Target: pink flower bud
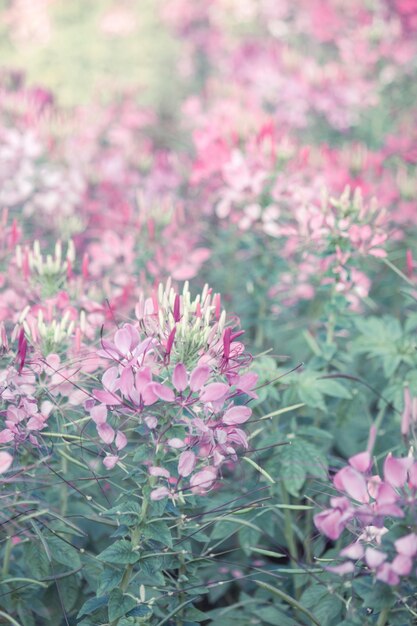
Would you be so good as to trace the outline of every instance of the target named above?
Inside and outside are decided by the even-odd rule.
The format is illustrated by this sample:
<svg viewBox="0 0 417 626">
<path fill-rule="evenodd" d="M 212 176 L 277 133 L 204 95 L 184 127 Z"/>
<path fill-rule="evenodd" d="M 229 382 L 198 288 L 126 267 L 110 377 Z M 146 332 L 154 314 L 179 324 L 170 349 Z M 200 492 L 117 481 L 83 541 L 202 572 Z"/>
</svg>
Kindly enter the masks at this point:
<svg viewBox="0 0 417 626">
<path fill-rule="evenodd" d="M 185 477 L 191 474 L 195 467 L 196 463 L 196 458 L 195 454 L 191 451 L 184 451 L 180 456 L 178 464 L 178 471 L 179 475 Z"/>
<path fill-rule="evenodd" d="M 176 449 L 180 449 L 184 447 L 186 445 L 184 441 L 178 438 L 172 438 L 168 440 L 167 443 L 170 447 Z"/>
<path fill-rule="evenodd" d="M 103 460 L 103 464 L 108 470 L 113 469 L 119 460 L 119 457 L 115 455 L 107 455 Z"/>
<path fill-rule="evenodd" d="M 170 474 L 168 470 L 164 468 L 157 466 L 151 466 L 149 469 L 149 474 L 152 476 L 167 478 L 167 479 L 170 478 Z"/>
<path fill-rule="evenodd" d="M 150 495 L 151 500 L 154 501 L 158 501 L 170 495 L 170 493 L 167 487 L 163 486 L 153 490 Z"/>
</svg>

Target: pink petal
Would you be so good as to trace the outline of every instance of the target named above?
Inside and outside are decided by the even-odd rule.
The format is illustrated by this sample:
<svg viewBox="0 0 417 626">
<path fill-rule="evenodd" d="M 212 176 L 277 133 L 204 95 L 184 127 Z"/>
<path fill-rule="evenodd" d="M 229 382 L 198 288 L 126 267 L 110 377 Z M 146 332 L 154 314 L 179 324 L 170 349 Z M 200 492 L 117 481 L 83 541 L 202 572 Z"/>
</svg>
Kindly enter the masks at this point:
<svg viewBox="0 0 417 626">
<path fill-rule="evenodd" d="M 252 413 L 252 409 L 248 407 L 244 406 L 236 406 L 227 410 L 224 415 L 222 419 L 223 423 L 228 425 L 232 425 L 241 424 L 247 421 L 250 417 Z"/>
<path fill-rule="evenodd" d="M 131 336 L 129 330 L 125 328 L 123 328 L 116 331 L 114 338 L 114 343 L 116 347 L 122 355 L 126 355 L 130 351 L 131 345 Z"/>
<path fill-rule="evenodd" d="M 0 452 L 0 474 L 4 473 L 5 472 L 9 469 L 12 464 L 13 460 L 13 457 L 7 452 L 4 451 Z"/>
<path fill-rule="evenodd" d="M 365 551 L 365 559 L 368 566 L 372 569 L 376 569 L 386 560 L 387 556 L 385 553 L 375 549 L 371 547 L 367 547 Z"/>
<path fill-rule="evenodd" d="M 398 495 L 397 493 L 390 484 L 383 482 L 378 485 L 376 492 L 374 496 L 377 501 L 378 505 L 382 505 L 395 503 L 398 499 Z"/>
<path fill-rule="evenodd" d="M 102 423 L 97 425 L 97 431 L 100 437 L 104 443 L 108 444 L 112 443 L 115 437 L 115 433 L 114 429 L 108 424 L 106 423 Z"/>
<path fill-rule="evenodd" d="M 414 462 L 409 471 L 409 483 L 411 488 L 417 489 L 417 462 Z"/>
<path fill-rule="evenodd" d="M 144 367 L 137 372 L 135 376 L 135 384 L 137 389 L 141 395 L 145 388 L 152 380 L 152 375 L 150 370 L 148 367 Z"/>
<path fill-rule="evenodd" d="M 411 533 L 399 539 L 394 542 L 395 547 L 398 553 L 407 556 L 412 557 L 417 554 L 417 536 L 415 533 Z"/>
<path fill-rule="evenodd" d="M 368 451 L 364 451 L 355 455 L 349 459 L 349 464 L 354 468 L 362 473 L 366 473 L 370 468 L 372 464 L 372 457 Z"/>
<path fill-rule="evenodd" d="M 384 582 L 389 585 L 394 586 L 398 585 L 400 581 L 399 577 L 392 569 L 391 564 L 387 563 L 383 563 L 378 569 L 376 574 L 376 578 Z"/>
<path fill-rule="evenodd" d="M 200 393 L 200 400 L 203 402 L 214 402 L 223 399 L 228 394 L 229 390 L 229 386 L 224 383 L 211 383 L 202 389 Z"/>
<path fill-rule="evenodd" d="M 90 410 L 90 414 L 93 421 L 97 424 L 101 424 L 106 422 L 107 416 L 107 409 L 106 405 L 101 404 L 103 405 L 98 405 L 94 407 Z"/>
<path fill-rule="evenodd" d="M 191 474 L 195 467 L 196 463 L 196 458 L 195 454 L 191 451 L 184 451 L 180 456 L 178 464 L 178 471 L 179 475 L 185 477 Z"/>
<path fill-rule="evenodd" d="M 102 377 L 102 381 L 103 387 L 109 391 L 113 391 L 114 390 L 116 386 L 116 382 L 118 378 L 118 368 L 115 366 L 110 368 L 104 373 Z"/>
<path fill-rule="evenodd" d="M 321 533 L 333 540 L 337 540 L 343 531 L 345 526 L 345 522 L 342 512 L 336 509 L 328 509 L 314 516 L 314 524 Z"/>
<path fill-rule="evenodd" d="M 167 386 L 160 383 L 153 382 L 155 383 L 150 383 L 149 387 L 151 390 L 158 398 L 167 402 L 175 402 L 175 394 L 173 390 Z"/>
<path fill-rule="evenodd" d="M 350 497 L 359 502 L 363 503 L 367 503 L 369 499 L 366 482 L 362 474 L 350 466 L 346 466 L 339 471 L 334 477 L 333 481 L 334 485 L 338 490 L 346 492 Z"/>
<path fill-rule="evenodd" d="M 122 402 L 120 398 L 115 394 L 103 390 L 99 390 L 95 389 L 97 390 L 93 390 L 93 395 L 96 399 L 105 404 L 109 406 L 113 406 L 120 405 Z"/>
<path fill-rule="evenodd" d="M 185 366 L 181 363 L 178 363 L 175 367 L 173 372 L 172 379 L 173 384 L 176 389 L 180 392 L 184 391 L 187 387 L 187 374 Z"/>
<path fill-rule="evenodd" d="M 393 457 L 391 453 L 389 453 L 384 462 L 384 479 L 394 487 L 403 487 L 407 480 L 408 471 L 412 464 L 412 460 L 410 457 L 402 458 Z"/>
<path fill-rule="evenodd" d="M 122 372 L 120 377 L 119 386 L 120 390 L 124 396 L 130 396 L 134 388 L 134 380 L 133 373 L 131 369 L 127 367 L 125 367 Z"/>
<path fill-rule="evenodd" d="M 14 436 L 13 432 L 9 429 L 3 429 L 5 430 L 0 431 L 0 443 L 8 443 L 13 440 L 14 440 Z"/>
<path fill-rule="evenodd" d="M 155 393 L 153 389 L 153 383 L 148 383 L 141 393 L 145 406 L 149 406 L 153 404 L 158 401 L 158 397 Z"/>
<path fill-rule="evenodd" d="M 117 431 L 115 442 L 116 448 L 119 450 L 123 449 L 127 444 L 127 439 L 126 435 L 122 432 L 121 431 Z"/>
<path fill-rule="evenodd" d="M 413 561 L 411 557 L 402 554 L 398 554 L 394 559 L 391 565 L 392 571 L 401 576 L 408 576 L 411 572 L 413 564 Z"/>
<path fill-rule="evenodd" d="M 364 549 L 363 545 L 359 542 L 354 542 L 356 543 L 351 544 L 342 550 L 341 549 L 340 555 L 346 557 L 350 559 L 357 560 L 363 558 L 364 554 Z"/>
<path fill-rule="evenodd" d="M 197 366 L 191 373 L 190 378 L 190 389 L 194 392 L 199 391 L 209 378 L 211 371 L 210 367 L 206 365 Z"/>
</svg>

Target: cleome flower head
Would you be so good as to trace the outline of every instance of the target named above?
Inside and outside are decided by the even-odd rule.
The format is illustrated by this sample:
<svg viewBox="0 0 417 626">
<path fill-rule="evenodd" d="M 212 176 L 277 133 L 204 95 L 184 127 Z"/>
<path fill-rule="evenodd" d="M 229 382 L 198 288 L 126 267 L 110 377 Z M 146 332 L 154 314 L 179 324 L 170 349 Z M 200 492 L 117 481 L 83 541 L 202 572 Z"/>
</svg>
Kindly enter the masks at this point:
<svg viewBox="0 0 417 626">
<path fill-rule="evenodd" d="M 212 296 L 208 286 L 197 299 L 191 300 L 187 284 L 180 296 L 168 284 L 151 300 L 140 302 L 136 310 L 139 321 L 136 325 L 127 323 L 116 331 L 112 341 L 104 338 L 98 356 L 112 362 L 101 377 L 101 386 L 92 391 L 96 402 L 88 400 L 86 405 L 106 453 L 103 463 L 109 470 L 120 462 L 129 462 L 130 432 L 141 432 L 149 449 L 147 470 L 154 479 L 155 488 L 151 495 L 154 500 L 181 492 L 204 493 L 216 484 L 224 463 L 237 460 L 237 449 L 249 447 L 242 425 L 250 419 L 252 411 L 247 405 L 248 401 L 257 395 L 253 392 L 258 377 L 246 369 L 251 360 L 242 343 L 234 341 L 241 331 L 233 333 L 231 327 L 226 325 L 226 314 L 220 311 L 220 297 Z"/>
</svg>

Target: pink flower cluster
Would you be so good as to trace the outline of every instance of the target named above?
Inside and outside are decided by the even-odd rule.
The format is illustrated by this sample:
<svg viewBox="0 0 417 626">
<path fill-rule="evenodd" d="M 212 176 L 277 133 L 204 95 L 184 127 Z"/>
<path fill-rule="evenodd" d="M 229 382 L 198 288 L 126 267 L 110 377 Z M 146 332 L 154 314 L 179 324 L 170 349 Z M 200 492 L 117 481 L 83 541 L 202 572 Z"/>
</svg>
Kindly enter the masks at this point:
<svg viewBox="0 0 417 626">
<path fill-rule="evenodd" d="M 248 441 L 241 425 L 248 421 L 253 411 L 241 401 L 255 397 L 256 375 L 247 371 L 248 359 L 243 346 L 237 339 L 242 334 L 226 324 L 225 313 L 220 310 L 219 296 L 206 289 L 201 296 L 191 301 L 187 286 L 182 295 L 176 294 L 169 286 L 165 290 L 138 306 L 139 323 L 126 323 L 114 333 L 113 340 L 103 339 L 98 355 L 113 364 L 101 376 L 101 386 L 92 392 L 98 404 L 90 400 L 85 403 L 99 435 L 109 452 L 103 461 L 108 470 L 124 460 L 123 451 L 129 441 L 124 432 L 141 425 L 146 431 L 146 437 L 152 446 L 149 463 L 149 474 L 155 478 L 155 488 L 151 495 L 154 500 L 189 489 L 194 493 L 204 493 L 216 483 L 222 464 L 237 460 L 238 447 L 248 448 Z"/>
<path fill-rule="evenodd" d="M 333 479 L 333 486 L 341 495 L 331 498 L 331 507 L 315 515 L 314 522 L 319 531 L 334 541 L 338 539 L 346 528 L 351 532 L 359 532 L 359 538 L 340 552 L 340 556 L 348 559 L 341 564 L 328 569 L 340 574 L 354 573 L 355 569 L 354 561 L 362 561 L 368 570 L 374 573 L 376 578 L 390 585 L 399 585 L 400 577 L 416 574 L 417 537 L 415 525 L 415 512 L 417 504 L 417 462 L 412 455 L 405 457 L 396 457 L 389 453 L 385 459 L 383 467 L 383 476 L 371 473 L 373 463 L 370 452 L 366 451 L 349 458 L 349 464 L 337 472 Z M 393 541 L 393 548 L 388 547 L 394 520 L 403 520 L 401 527 L 401 537 Z M 384 536 L 384 546 L 380 545 Z"/>
</svg>

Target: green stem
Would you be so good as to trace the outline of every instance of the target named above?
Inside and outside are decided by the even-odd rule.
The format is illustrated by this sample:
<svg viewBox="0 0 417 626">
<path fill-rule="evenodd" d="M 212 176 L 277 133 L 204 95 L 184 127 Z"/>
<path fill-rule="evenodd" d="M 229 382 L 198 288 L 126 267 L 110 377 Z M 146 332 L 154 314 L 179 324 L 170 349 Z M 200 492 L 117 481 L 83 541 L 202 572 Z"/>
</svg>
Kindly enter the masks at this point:
<svg viewBox="0 0 417 626">
<path fill-rule="evenodd" d="M 139 522 L 131 531 L 131 541 L 133 548 L 137 548 L 140 538 L 142 529 L 146 522 L 146 518 L 149 506 L 149 494 L 153 484 L 152 485 L 154 479 L 150 476 L 150 480 L 143 490 L 143 495 L 142 504 Z M 128 564 L 125 569 L 120 586 L 121 593 L 126 593 L 130 583 L 134 569 L 134 564 Z M 110 626 L 116 626 L 119 622 L 119 618 L 110 622 Z"/>
<path fill-rule="evenodd" d="M 390 611 L 390 608 L 389 607 L 385 607 L 381 612 L 378 619 L 377 624 L 376 626 L 385 626 L 388 622 L 389 615 Z"/>
<path fill-rule="evenodd" d="M 61 516 L 65 517 L 67 512 L 68 498 L 68 486 L 64 483 L 62 487 L 61 494 L 61 505 L 60 510 Z M 61 473 L 64 479 L 67 480 L 68 470 L 68 461 L 66 457 L 62 455 L 61 460 Z"/>
<path fill-rule="evenodd" d="M 183 577 L 186 573 L 186 567 L 184 555 L 181 550 L 178 556 L 179 564 L 178 574 L 179 572 L 177 587 L 179 592 L 178 595 L 178 599 L 181 607 L 183 604 L 185 609 L 185 594 L 182 587 Z M 182 534 L 182 526 L 184 522 L 180 518 L 177 528 L 177 538 L 179 545 L 181 540 Z M 178 613 L 177 626 L 183 626 L 183 620 L 184 614 L 182 608 Z"/>
<path fill-rule="evenodd" d="M 6 542 L 3 561 L 2 573 L 3 577 L 7 576 L 7 575 L 9 571 L 10 560 L 12 548 L 12 541 L 11 537 L 9 537 Z"/>
<path fill-rule="evenodd" d="M 15 619 L 10 616 L 2 611 L 0 611 L 0 617 L 2 617 L 9 621 L 13 626 L 21 626 L 21 624 L 15 620 Z"/>
</svg>

